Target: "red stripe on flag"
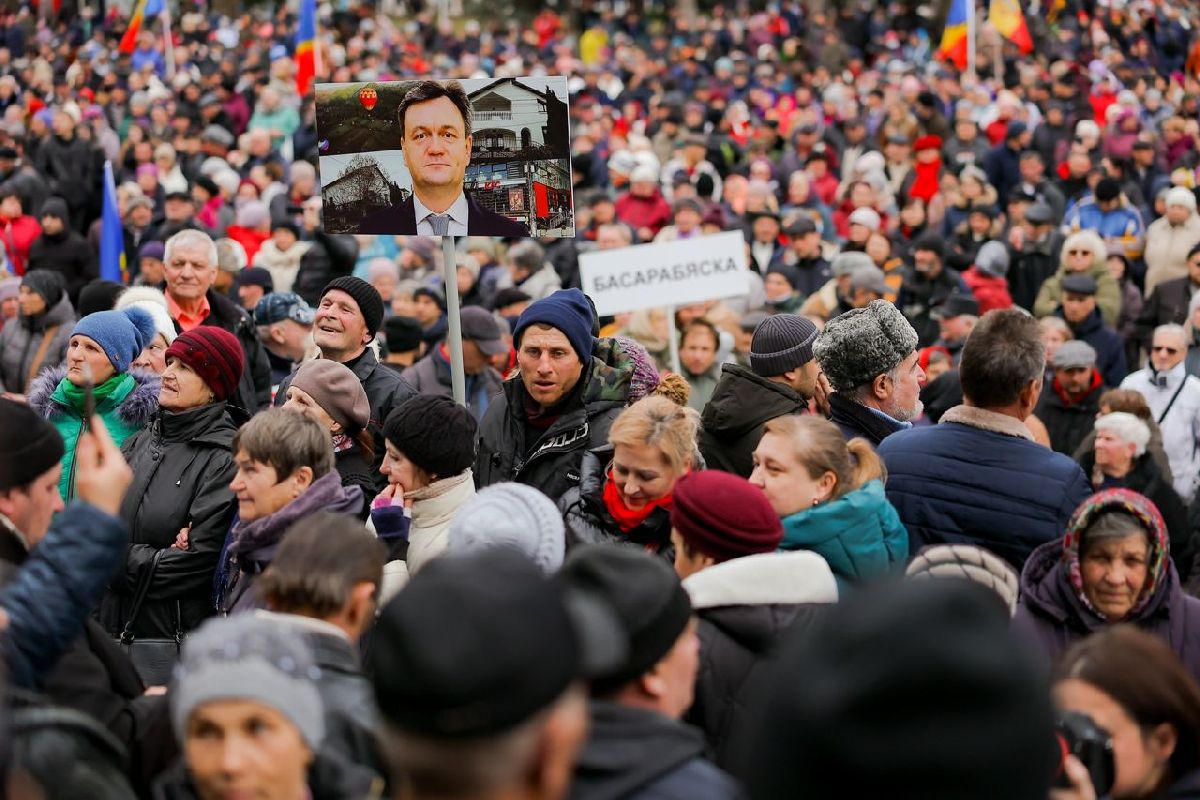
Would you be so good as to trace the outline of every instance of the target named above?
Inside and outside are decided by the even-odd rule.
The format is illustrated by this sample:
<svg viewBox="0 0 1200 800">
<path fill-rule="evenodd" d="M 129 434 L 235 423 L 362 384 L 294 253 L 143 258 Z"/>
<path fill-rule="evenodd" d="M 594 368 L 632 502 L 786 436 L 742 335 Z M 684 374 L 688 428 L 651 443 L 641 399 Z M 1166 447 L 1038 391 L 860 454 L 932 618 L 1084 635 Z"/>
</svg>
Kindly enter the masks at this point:
<svg viewBox="0 0 1200 800">
<path fill-rule="evenodd" d="M 315 75 L 315 59 L 312 44 L 299 48 L 296 57 L 297 73 L 296 71 L 297 92 L 302 97 L 307 95 Z"/>
<path fill-rule="evenodd" d="M 137 39 L 143 19 L 146 0 L 139 0 L 130 19 L 128 27 L 119 44 L 119 52 L 129 55 L 135 51 L 137 43 Z"/>
</svg>

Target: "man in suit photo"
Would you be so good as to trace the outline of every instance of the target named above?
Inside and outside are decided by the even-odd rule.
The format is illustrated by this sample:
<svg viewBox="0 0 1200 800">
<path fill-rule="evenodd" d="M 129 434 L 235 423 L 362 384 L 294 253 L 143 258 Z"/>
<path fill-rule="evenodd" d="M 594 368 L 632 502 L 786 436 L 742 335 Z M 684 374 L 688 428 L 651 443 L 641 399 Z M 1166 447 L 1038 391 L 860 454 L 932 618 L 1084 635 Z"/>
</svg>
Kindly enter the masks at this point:
<svg viewBox="0 0 1200 800">
<path fill-rule="evenodd" d="M 398 117 L 402 132 L 401 148 L 406 166 L 411 176 L 413 193 L 403 204 L 371 212 L 362 219 L 357 233 L 370 234 L 529 237 L 529 231 L 525 225 L 483 208 L 463 192 L 464 176 L 470 161 L 472 147 L 470 102 L 461 84 L 456 81 L 444 82 L 421 81 L 405 95 L 398 108 Z"/>
</svg>

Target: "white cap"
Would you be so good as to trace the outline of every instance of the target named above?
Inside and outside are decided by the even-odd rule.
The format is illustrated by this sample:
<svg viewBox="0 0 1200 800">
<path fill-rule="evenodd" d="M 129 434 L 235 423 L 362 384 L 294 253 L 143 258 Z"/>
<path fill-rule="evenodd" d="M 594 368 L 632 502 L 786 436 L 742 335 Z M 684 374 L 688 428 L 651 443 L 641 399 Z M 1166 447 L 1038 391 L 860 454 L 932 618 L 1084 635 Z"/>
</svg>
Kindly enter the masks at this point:
<svg viewBox="0 0 1200 800">
<path fill-rule="evenodd" d="M 1176 186 L 1170 189 L 1166 195 L 1166 206 L 1184 206 L 1194 213 L 1197 208 L 1197 201 L 1193 192 L 1185 187 Z"/>
<path fill-rule="evenodd" d="M 857 209 L 849 215 L 848 224 L 853 225 L 861 225 L 868 228 L 871 232 L 877 232 L 881 226 L 881 216 L 873 209 L 864 207 Z"/>
</svg>

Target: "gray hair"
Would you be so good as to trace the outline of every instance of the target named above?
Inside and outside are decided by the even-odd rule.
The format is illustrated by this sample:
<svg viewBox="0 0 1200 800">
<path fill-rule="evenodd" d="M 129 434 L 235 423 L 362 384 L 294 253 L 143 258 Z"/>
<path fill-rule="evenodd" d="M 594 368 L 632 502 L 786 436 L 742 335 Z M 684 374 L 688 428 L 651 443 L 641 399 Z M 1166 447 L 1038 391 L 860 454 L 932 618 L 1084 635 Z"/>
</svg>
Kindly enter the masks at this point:
<svg viewBox="0 0 1200 800">
<path fill-rule="evenodd" d="M 194 229 L 185 229 L 175 234 L 165 243 L 164 262 L 170 262 L 173 250 L 177 247 L 185 247 L 201 246 L 207 248 L 207 259 L 210 266 L 215 268 L 218 264 L 219 258 L 218 249 L 213 239 L 205 232 Z"/>
<path fill-rule="evenodd" d="M 543 247 L 531 240 L 523 240 L 513 245 L 508 251 L 507 259 L 516 266 L 531 273 L 539 271 L 543 266 L 545 258 Z"/>
<path fill-rule="evenodd" d="M 1081 555 L 1093 545 L 1102 541 L 1121 539 L 1138 534 L 1149 538 L 1150 535 L 1143 524 L 1135 516 L 1118 510 L 1100 514 L 1082 534 L 1080 544 L 1080 551 Z"/>
<path fill-rule="evenodd" d="M 1144 454 L 1151 437 L 1150 429 L 1145 422 L 1135 415 L 1125 412 L 1113 412 L 1097 418 L 1094 427 L 1097 432 L 1104 431 L 1111 433 L 1127 444 L 1133 444 L 1135 448 L 1134 456 L 1139 457 Z"/>
<path fill-rule="evenodd" d="M 1183 349 L 1187 349 L 1188 336 L 1186 330 L 1183 325 L 1172 323 L 1157 326 L 1154 330 L 1153 334 L 1155 338 L 1161 333 L 1171 334 L 1177 337 L 1182 345 Z"/>
</svg>

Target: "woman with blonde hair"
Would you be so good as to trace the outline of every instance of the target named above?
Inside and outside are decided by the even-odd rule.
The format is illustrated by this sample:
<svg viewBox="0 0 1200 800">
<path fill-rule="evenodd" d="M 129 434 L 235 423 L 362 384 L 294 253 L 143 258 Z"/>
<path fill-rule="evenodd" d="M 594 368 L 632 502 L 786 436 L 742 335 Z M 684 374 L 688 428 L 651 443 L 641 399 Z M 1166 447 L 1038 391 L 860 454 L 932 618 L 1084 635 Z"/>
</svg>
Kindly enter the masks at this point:
<svg viewBox="0 0 1200 800">
<path fill-rule="evenodd" d="M 1069 235 L 1064 242 L 1060 258 L 1060 267 L 1056 273 L 1045 280 L 1034 303 L 1033 314 L 1039 318 L 1054 315 L 1060 308 L 1063 296 L 1062 285 L 1064 278 L 1072 274 L 1090 275 L 1097 283 L 1096 302 L 1105 323 L 1111 327 L 1117 324 L 1121 308 L 1121 288 L 1107 267 L 1107 247 L 1104 241 L 1094 230 L 1081 230 Z"/>
<path fill-rule="evenodd" d="M 908 534 L 884 492 L 884 466 L 866 438 L 853 438 L 847 443 L 836 425 L 820 417 L 790 415 L 770 421 L 754 454 L 754 470 L 749 481 L 762 488 L 782 522 L 784 533 L 781 550 L 812 550 L 826 559 L 841 588 L 902 568 L 908 555 Z"/>
<path fill-rule="evenodd" d="M 568 548 L 582 543 L 629 542 L 641 545 L 648 551 L 672 560 L 670 513 L 673 491 L 677 480 L 699 466 L 697 441 L 699 413 L 658 394 L 653 394 L 629 406 L 612 424 L 607 444 L 586 454 L 582 463 L 580 484 L 565 494 L 559 505 L 564 517 Z"/>
</svg>

